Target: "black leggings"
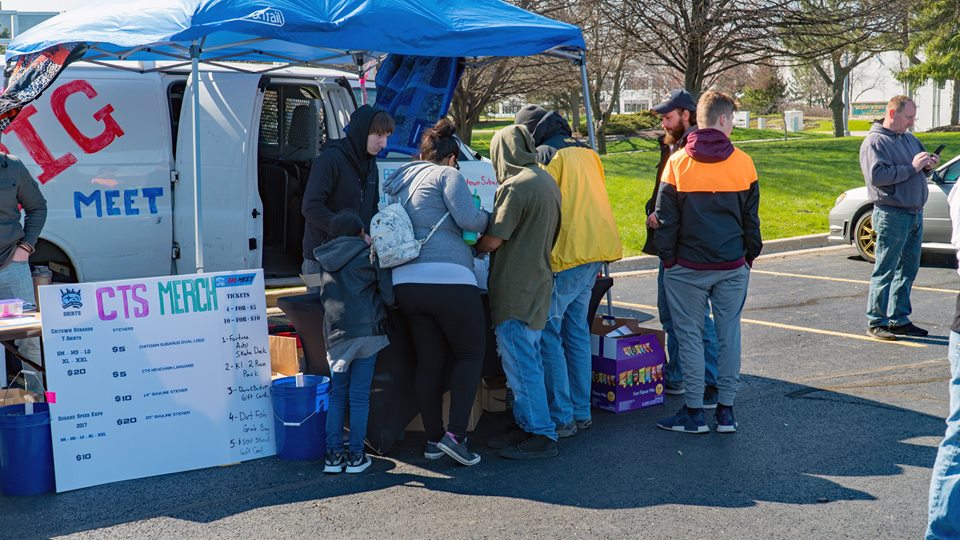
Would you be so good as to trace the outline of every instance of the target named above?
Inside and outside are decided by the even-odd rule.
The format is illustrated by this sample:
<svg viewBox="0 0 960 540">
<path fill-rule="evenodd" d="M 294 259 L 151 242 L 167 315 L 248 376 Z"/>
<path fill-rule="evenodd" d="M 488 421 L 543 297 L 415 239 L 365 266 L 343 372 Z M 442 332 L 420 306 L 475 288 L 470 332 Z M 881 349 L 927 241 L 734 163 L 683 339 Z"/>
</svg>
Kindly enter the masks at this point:
<svg viewBox="0 0 960 540">
<path fill-rule="evenodd" d="M 475 286 L 439 284 L 400 284 L 395 287 L 396 300 L 411 330 L 417 358 L 415 381 L 418 404 L 428 440 L 436 443 L 447 430 L 460 439 L 465 437 L 470 414 L 480 381 L 485 351 L 485 320 L 479 289 Z M 448 428 L 444 430 L 442 414 L 445 369 L 449 367 L 449 386 L 451 397 Z"/>
</svg>

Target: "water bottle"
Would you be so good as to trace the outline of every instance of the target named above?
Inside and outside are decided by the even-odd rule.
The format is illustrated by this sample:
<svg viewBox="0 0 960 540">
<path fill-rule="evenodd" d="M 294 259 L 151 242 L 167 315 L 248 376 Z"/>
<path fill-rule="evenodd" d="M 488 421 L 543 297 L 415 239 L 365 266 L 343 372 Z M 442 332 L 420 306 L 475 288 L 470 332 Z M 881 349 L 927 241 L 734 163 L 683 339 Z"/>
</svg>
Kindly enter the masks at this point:
<svg viewBox="0 0 960 540">
<path fill-rule="evenodd" d="M 462 238 L 465 243 L 469 245 L 473 245 L 477 243 L 478 237 L 478 232 L 473 231 L 462 230 Z M 475 188 L 473 195 L 473 201 L 476 208 L 479 209 L 481 208 L 481 199 L 477 192 Z"/>
</svg>

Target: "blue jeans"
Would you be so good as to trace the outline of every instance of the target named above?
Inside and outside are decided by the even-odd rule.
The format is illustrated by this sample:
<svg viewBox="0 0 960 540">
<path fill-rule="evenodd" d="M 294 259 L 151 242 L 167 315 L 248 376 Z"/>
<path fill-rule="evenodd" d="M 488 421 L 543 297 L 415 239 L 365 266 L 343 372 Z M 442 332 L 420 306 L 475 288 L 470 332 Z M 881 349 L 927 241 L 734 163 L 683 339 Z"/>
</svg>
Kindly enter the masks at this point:
<svg viewBox="0 0 960 540">
<path fill-rule="evenodd" d="M 666 335 L 667 358 L 668 362 L 664 370 L 664 380 L 669 386 L 682 386 L 683 376 L 679 353 L 679 344 L 673 323 L 673 318 L 667 300 L 667 296 L 664 285 L 664 268 L 661 261 L 659 269 L 657 282 L 658 286 L 657 306 L 659 319 Z M 711 310 L 709 304 L 704 317 L 703 345 L 705 369 L 704 376 L 705 385 L 716 386 L 718 369 L 717 365 L 718 347 L 717 334 L 714 321 L 710 316 Z"/>
<path fill-rule="evenodd" d="M 0 299 L 7 299 L 18 298 L 36 304 L 32 277 L 29 262 L 11 262 L 0 269 Z M 16 340 L 15 344 L 22 355 L 42 366 L 40 344 L 39 337 L 20 340 Z M 2 353 L 0 356 L 0 375 L 5 375 L 5 366 Z M 5 376 L 0 382 L 0 387 L 6 386 L 7 380 Z M 33 369 L 24 364 L 24 368 Z"/>
<path fill-rule="evenodd" d="M 520 428 L 530 434 L 541 435 L 557 440 L 555 425 L 550 418 L 545 386 L 543 365 L 540 355 L 541 331 L 532 329 L 522 321 L 511 319 L 498 325 L 495 329 L 498 347 L 506 376 L 514 397 L 513 411 L 515 419 Z"/>
<path fill-rule="evenodd" d="M 558 428 L 576 420 L 587 420 L 591 419 L 590 406 L 591 378 L 592 364 L 589 323 L 587 319 L 592 289 L 601 266 L 600 261 L 581 265 L 554 274 L 554 284 L 549 317 L 542 334 L 540 344 L 548 403 L 551 419 Z"/>
<path fill-rule="evenodd" d="M 950 332 L 948 358 L 951 371 L 951 378 L 949 386 L 949 414 L 946 420 L 947 426 L 944 438 L 939 447 L 933 470 L 929 494 L 928 527 L 926 533 L 926 540 L 946 538 L 960 538 L 960 333 Z"/>
<path fill-rule="evenodd" d="M 332 373 L 332 387 L 326 425 L 326 442 L 327 450 L 340 451 L 343 447 L 343 433 L 345 413 L 349 395 L 350 422 L 348 451 L 353 454 L 358 454 L 363 451 L 369 411 L 370 390 L 373 378 L 376 355 L 365 358 L 354 359 L 346 372 Z"/>
<path fill-rule="evenodd" d="M 909 323 L 909 316 L 912 311 L 910 299 L 911 288 L 919 270 L 923 227 L 922 213 L 914 214 L 907 212 L 885 210 L 875 207 L 872 214 L 873 226 L 877 236 L 875 254 L 876 260 L 871 280 L 866 313 L 870 327 L 898 326 Z"/>
</svg>

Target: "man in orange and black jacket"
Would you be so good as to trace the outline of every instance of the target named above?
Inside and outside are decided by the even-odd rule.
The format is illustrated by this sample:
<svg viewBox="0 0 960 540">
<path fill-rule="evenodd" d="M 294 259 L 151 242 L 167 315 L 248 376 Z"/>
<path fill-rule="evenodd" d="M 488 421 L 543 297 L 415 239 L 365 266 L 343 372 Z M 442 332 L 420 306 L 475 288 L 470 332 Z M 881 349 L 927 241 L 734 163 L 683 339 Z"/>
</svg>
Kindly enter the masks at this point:
<svg viewBox="0 0 960 540">
<path fill-rule="evenodd" d="M 718 369 L 718 403 L 715 418 L 717 432 L 735 433 L 737 426 L 733 413 L 733 404 L 740 382 L 740 318 L 747 292 L 751 264 L 762 249 L 759 216 L 759 190 L 756 170 L 750 156 L 732 145 L 729 136 L 732 131 L 735 105 L 730 97 L 718 92 L 706 92 L 697 103 L 698 124 L 704 127 L 690 134 L 683 150 L 672 155 L 664 170 L 655 211 L 660 224 L 656 234 L 656 243 L 664 269 L 665 289 L 679 344 L 679 353 L 683 376 L 685 406 L 675 415 L 658 421 L 658 428 L 689 433 L 705 433 L 709 431 L 703 412 L 704 365 L 703 352 L 703 315 L 709 299 L 712 306 L 719 344 Z"/>
</svg>

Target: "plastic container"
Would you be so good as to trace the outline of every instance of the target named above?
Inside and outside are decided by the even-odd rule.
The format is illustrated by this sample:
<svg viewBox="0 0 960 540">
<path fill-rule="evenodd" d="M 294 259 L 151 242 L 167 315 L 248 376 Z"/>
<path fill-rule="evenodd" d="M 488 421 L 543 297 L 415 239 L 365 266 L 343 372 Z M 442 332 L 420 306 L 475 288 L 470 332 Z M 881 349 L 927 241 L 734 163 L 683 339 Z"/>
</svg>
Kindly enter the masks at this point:
<svg viewBox="0 0 960 540">
<path fill-rule="evenodd" d="M 55 487 L 55 482 L 49 407 L 47 403 L 31 403 L 6 406 L 0 409 L 0 493 L 11 496 L 28 496 L 52 492 Z M 32 408 L 33 414 L 25 414 L 27 408 Z"/>
<path fill-rule="evenodd" d="M 462 238 L 465 243 L 469 245 L 474 245 L 477 241 L 479 236 L 477 232 L 464 230 L 462 232 Z M 473 201 L 476 208 L 479 209 L 481 208 L 481 199 L 477 192 L 475 188 L 473 195 Z"/>
<path fill-rule="evenodd" d="M 39 293 L 38 288 L 41 286 L 50 285 L 52 282 L 52 271 L 47 266 L 40 265 L 33 267 L 32 275 L 35 297 L 35 302 L 39 309 Z"/>
<path fill-rule="evenodd" d="M 326 452 L 326 422 L 331 385 L 329 377 L 314 375 L 298 375 L 274 380 L 271 389 L 272 404 L 273 402 L 277 454 L 281 459 L 298 461 L 322 459 Z M 297 386 L 297 378 L 302 378 L 302 386 Z"/>
<path fill-rule="evenodd" d="M 24 300 L 17 298 L 15 299 L 0 300 L 0 318 L 20 317 L 23 311 Z"/>
</svg>

